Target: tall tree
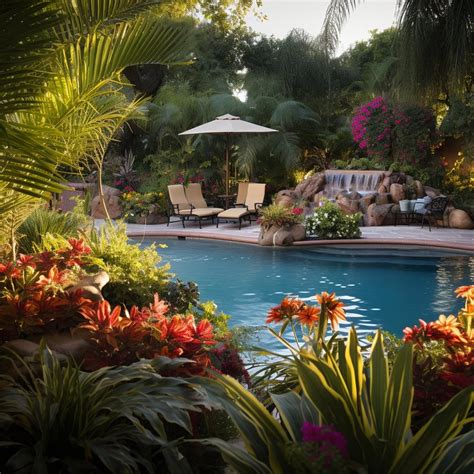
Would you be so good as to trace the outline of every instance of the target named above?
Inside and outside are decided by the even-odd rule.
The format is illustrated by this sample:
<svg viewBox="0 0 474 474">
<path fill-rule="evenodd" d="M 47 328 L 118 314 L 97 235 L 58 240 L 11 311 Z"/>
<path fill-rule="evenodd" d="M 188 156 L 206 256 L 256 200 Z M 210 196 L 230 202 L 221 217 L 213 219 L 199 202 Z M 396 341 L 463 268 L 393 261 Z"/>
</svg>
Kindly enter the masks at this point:
<svg viewBox="0 0 474 474">
<path fill-rule="evenodd" d="M 428 94 L 458 90 L 464 86 L 466 75 L 473 76 L 474 54 L 474 2 L 467 0 L 398 0 L 398 27 L 400 39 L 399 57 L 401 62 L 400 71 L 401 92 Z M 329 54 L 333 56 L 337 48 L 339 33 L 344 23 L 352 11 L 363 0 L 331 0 L 327 10 L 320 38 Z"/>
</svg>

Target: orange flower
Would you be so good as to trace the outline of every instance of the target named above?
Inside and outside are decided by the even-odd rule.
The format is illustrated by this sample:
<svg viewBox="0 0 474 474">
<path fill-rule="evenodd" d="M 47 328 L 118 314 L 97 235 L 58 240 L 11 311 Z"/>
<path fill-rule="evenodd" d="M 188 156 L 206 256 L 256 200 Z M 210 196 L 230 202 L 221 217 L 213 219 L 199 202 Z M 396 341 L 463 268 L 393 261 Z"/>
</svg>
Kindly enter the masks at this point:
<svg viewBox="0 0 474 474">
<path fill-rule="evenodd" d="M 304 303 L 300 300 L 293 298 L 284 298 L 279 305 L 274 307 L 269 311 L 267 316 L 266 323 L 270 323 L 274 322 L 276 323 L 280 322 L 284 319 L 290 319 L 298 314 L 299 310 L 304 306 Z"/>
<path fill-rule="evenodd" d="M 301 308 L 297 315 L 298 319 L 302 325 L 313 326 L 315 322 L 317 322 L 319 318 L 320 313 L 321 309 L 313 306 L 306 305 L 302 308 Z"/>
<path fill-rule="evenodd" d="M 441 331 L 450 332 L 457 333 L 455 334 L 460 334 L 460 329 L 462 326 L 458 319 L 454 315 L 450 315 L 447 317 L 444 315 L 440 315 L 437 321 L 434 322 L 433 326 Z"/>
<path fill-rule="evenodd" d="M 468 299 L 474 299 L 474 285 L 471 285 L 467 286 L 463 286 L 459 287 L 454 291 L 457 295 L 457 297 L 460 297 Z"/>
<path fill-rule="evenodd" d="M 327 314 L 328 320 L 330 321 L 333 331 L 337 331 L 339 327 L 339 320 L 346 320 L 345 312 L 343 308 L 344 304 L 340 301 L 336 299 L 334 292 L 330 294 L 323 292 L 316 297 L 321 306 L 321 308 L 325 307 Z"/>
</svg>

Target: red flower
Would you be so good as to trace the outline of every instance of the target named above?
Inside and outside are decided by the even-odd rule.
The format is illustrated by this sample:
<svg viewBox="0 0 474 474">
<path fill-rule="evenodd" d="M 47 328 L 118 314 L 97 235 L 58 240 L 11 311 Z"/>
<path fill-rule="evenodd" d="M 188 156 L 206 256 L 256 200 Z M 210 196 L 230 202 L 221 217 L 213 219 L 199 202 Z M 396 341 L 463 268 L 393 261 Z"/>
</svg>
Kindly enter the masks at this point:
<svg viewBox="0 0 474 474">
<path fill-rule="evenodd" d="M 305 305 L 298 313 L 297 316 L 301 324 L 309 326 L 313 326 L 319 319 L 320 312 L 321 312 L 320 308 L 315 308 L 317 307 Z"/>
<path fill-rule="evenodd" d="M 33 268 L 37 267 L 36 266 L 35 261 L 35 257 L 32 255 L 26 255 L 20 254 L 19 258 L 17 261 L 17 268 L 19 268 L 23 269 L 28 267 Z"/>
<path fill-rule="evenodd" d="M 90 254 L 92 250 L 91 249 L 90 247 L 86 245 L 82 239 L 78 239 L 70 238 L 68 241 L 71 247 L 71 249 L 74 253 L 81 254 Z"/>
<path fill-rule="evenodd" d="M 200 321 L 194 331 L 194 337 L 201 343 L 207 345 L 211 345 L 217 343 L 214 339 L 213 331 L 213 327 L 211 323 L 206 319 Z"/>
<path fill-rule="evenodd" d="M 290 319 L 297 315 L 300 309 L 304 304 L 301 300 L 293 298 L 284 298 L 279 305 L 274 307 L 269 311 L 267 316 L 266 323 L 270 323 L 274 322 L 276 323 L 280 322 L 285 319 Z"/>
</svg>

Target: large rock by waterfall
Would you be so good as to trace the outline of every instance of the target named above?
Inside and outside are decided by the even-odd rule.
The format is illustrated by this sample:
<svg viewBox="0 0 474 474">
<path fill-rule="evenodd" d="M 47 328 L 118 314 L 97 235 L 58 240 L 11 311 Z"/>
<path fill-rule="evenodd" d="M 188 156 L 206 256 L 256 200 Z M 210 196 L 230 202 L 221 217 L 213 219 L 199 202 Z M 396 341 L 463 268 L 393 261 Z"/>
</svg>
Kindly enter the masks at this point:
<svg viewBox="0 0 474 474">
<path fill-rule="evenodd" d="M 279 191 L 274 202 L 290 207 L 297 202 L 306 202 L 306 208 L 309 213 L 312 207 L 320 205 L 321 201 L 325 199 L 333 200 L 347 214 L 362 212 L 365 225 L 373 226 L 394 224 L 396 214 L 399 210 L 398 203 L 402 200 L 407 199 L 412 200 L 429 196 L 433 198 L 442 194 L 439 190 L 425 185 L 411 176 L 401 172 L 373 170 L 326 170 L 325 172 L 317 173 L 298 184 L 295 189 Z M 450 206 L 446 212 L 445 221 L 450 227 L 463 228 L 470 228 L 473 224 L 469 215 Z"/>
</svg>

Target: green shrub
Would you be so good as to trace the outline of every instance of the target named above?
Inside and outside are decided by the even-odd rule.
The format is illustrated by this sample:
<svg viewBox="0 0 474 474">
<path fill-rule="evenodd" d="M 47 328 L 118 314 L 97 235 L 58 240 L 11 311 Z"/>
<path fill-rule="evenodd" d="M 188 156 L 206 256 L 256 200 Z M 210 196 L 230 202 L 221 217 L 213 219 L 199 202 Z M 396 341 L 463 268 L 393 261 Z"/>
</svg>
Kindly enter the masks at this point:
<svg viewBox="0 0 474 474">
<path fill-rule="evenodd" d="M 261 208 L 259 211 L 260 216 L 259 221 L 262 226 L 267 227 L 274 225 L 278 226 L 291 225 L 303 222 L 303 208 L 295 207 L 290 208 L 276 204 L 269 204 L 271 205 Z"/>
<path fill-rule="evenodd" d="M 42 208 L 38 208 L 21 224 L 17 232 L 18 238 L 19 252 L 25 254 L 35 253 L 37 247 L 41 247 L 42 238 L 47 234 L 60 235 L 66 239 L 72 237 L 76 238 L 79 237 L 80 231 L 89 225 L 89 218 L 81 213 L 73 212 L 60 213 L 55 211 Z"/>
<path fill-rule="evenodd" d="M 112 306 L 125 303 L 131 305 L 144 306 L 153 300 L 154 293 L 162 294 L 171 276 L 168 272 L 170 268 L 168 264 L 160 266 L 161 258 L 156 251 L 156 245 L 152 244 L 142 249 L 139 243 L 131 243 L 126 234 L 124 225 L 115 226 L 110 224 L 91 234 L 87 243 L 91 247 L 93 259 L 90 266 L 85 268 L 91 271 L 102 269 L 109 273 L 110 281 L 102 290 L 104 298 L 108 300 Z"/>
<path fill-rule="evenodd" d="M 359 224 L 361 218 L 361 214 L 357 213 L 350 215 L 345 215 L 341 209 L 335 204 L 327 200 L 322 207 L 315 208 L 313 216 L 307 217 L 305 223 L 307 233 L 311 235 L 316 235 L 320 238 L 329 239 L 346 239 L 359 238 L 361 235 Z"/>
<path fill-rule="evenodd" d="M 385 169 L 384 165 L 380 163 L 375 159 L 364 157 L 362 158 L 353 158 L 349 160 L 337 160 L 334 162 L 334 166 L 336 169 L 351 170 L 383 170 Z"/>
</svg>

